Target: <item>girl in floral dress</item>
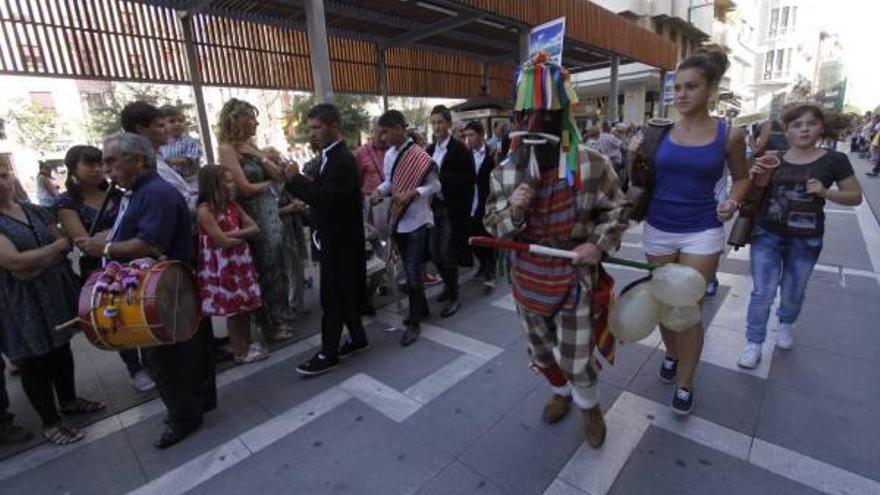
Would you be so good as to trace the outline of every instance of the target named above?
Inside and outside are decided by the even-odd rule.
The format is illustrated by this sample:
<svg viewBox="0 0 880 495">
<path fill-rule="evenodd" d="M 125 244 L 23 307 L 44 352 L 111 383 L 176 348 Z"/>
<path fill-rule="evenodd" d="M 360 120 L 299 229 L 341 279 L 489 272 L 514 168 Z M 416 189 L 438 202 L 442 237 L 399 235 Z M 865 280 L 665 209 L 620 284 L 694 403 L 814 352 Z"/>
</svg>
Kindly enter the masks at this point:
<svg viewBox="0 0 880 495">
<path fill-rule="evenodd" d="M 198 276 L 204 316 L 227 316 L 227 329 L 237 364 L 245 364 L 268 358 L 268 353 L 259 347 L 251 345 L 250 330 L 250 314 L 261 306 L 261 297 L 250 249 L 246 240 L 258 235 L 259 228 L 234 200 L 235 185 L 229 171 L 223 166 L 209 165 L 199 171 L 199 195 L 197 212 L 199 225 L 199 243 Z"/>
</svg>

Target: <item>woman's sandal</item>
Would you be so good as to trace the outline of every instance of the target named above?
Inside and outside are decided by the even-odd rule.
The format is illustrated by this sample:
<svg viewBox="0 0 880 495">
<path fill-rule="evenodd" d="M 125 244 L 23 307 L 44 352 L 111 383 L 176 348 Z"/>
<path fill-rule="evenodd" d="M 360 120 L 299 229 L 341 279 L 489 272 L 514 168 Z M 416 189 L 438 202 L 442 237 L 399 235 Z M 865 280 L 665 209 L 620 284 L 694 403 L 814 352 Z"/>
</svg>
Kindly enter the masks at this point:
<svg viewBox="0 0 880 495">
<path fill-rule="evenodd" d="M 237 356 L 234 358 L 237 365 L 241 365 L 248 364 L 263 360 L 269 358 L 269 353 L 258 347 L 257 348 L 251 347 L 245 356 Z"/>
<path fill-rule="evenodd" d="M 81 440 L 84 438 L 83 433 L 76 429 L 62 422 L 56 424 L 42 429 L 42 436 L 49 442 L 54 445 L 60 446 L 72 444 Z"/>
<path fill-rule="evenodd" d="M 273 336 L 269 338 L 269 342 L 280 342 L 288 340 L 294 337 L 295 335 L 292 330 L 283 327 L 278 329 Z"/>
<path fill-rule="evenodd" d="M 60 410 L 62 414 L 78 414 L 91 413 L 105 409 L 105 405 L 103 403 L 78 397 L 74 401 L 61 405 Z"/>
</svg>

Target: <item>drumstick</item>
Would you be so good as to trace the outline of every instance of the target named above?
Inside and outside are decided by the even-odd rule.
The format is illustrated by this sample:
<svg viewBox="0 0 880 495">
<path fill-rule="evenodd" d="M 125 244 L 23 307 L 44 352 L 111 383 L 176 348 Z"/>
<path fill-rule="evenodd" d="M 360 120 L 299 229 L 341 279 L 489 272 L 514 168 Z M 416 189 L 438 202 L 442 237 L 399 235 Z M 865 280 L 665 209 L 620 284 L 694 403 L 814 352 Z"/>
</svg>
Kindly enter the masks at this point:
<svg viewBox="0 0 880 495">
<path fill-rule="evenodd" d="M 497 248 L 509 249 L 520 252 L 528 252 L 548 256 L 573 260 L 577 255 L 574 251 L 558 249 L 536 244 L 531 244 L 519 242 L 507 239 L 501 239 L 490 237 L 469 237 L 469 245 Z M 649 271 L 653 271 L 657 266 L 649 263 L 643 263 L 616 257 L 606 257 L 601 260 L 610 264 L 632 267 Z"/>
<path fill-rule="evenodd" d="M 79 317 L 75 317 L 71 319 L 59 324 L 54 327 L 54 330 L 57 331 L 63 330 L 78 323 L 79 323 L 80 319 Z"/>
<path fill-rule="evenodd" d="M 91 237 L 96 233 L 98 225 L 99 225 L 109 205 L 109 202 L 116 187 L 114 182 L 110 180 L 107 190 L 106 190 L 100 206 L 95 218 L 90 227 L 88 232 L 88 236 Z"/>
</svg>

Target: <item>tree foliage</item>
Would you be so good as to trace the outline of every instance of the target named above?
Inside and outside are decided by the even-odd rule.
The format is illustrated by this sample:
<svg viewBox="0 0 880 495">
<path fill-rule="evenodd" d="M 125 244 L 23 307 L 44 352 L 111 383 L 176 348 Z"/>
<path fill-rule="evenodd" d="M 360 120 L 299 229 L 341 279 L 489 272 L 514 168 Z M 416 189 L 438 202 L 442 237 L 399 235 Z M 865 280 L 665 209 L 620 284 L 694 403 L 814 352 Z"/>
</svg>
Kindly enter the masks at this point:
<svg viewBox="0 0 880 495">
<path fill-rule="evenodd" d="M 361 135 L 369 129 L 370 116 L 366 109 L 367 105 L 376 103 L 379 99 L 375 96 L 336 93 L 334 97 L 334 103 L 340 111 L 341 117 L 341 130 L 344 138 L 349 145 L 359 144 L 361 140 Z M 308 142 L 308 111 L 317 103 L 314 95 L 304 96 L 294 96 L 291 107 L 285 114 L 285 128 L 292 127 L 295 131 L 294 136 L 288 136 L 288 140 L 292 143 L 303 143 Z"/>
<path fill-rule="evenodd" d="M 124 107 L 131 102 L 141 100 L 159 107 L 170 104 L 182 108 L 187 117 L 188 124 L 191 131 L 196 129 L 196 120 L 192 114 L 193 105 L 169 98 L 167 89 L 161 85 L 137 83 L 113 83 L 109 92 L 104 95 L 104 103 L 90 109 L 86 126 L 90 139 L 95 142 L 121 131 L 120 115 Z"/>
<path fill-rule="evenodd" d="M 426 99 L 414 97 L 402 97 L 396 102 L 400 105 L 399 109 L 404 116 L 411 127 L 415 127 L 424 132 L 427 130 L 430 119 L 430 112 L 431 108 L 428 104 Z"/>
<path fill-rule="evenodd" d="M 18 105 L 9 112 L 9 119 L 16 127 L 16 139 L 22 146 L 35 151 L 42 155 L 58 151 L 64 147 L 63 138 L 67 132 L 67 127 L 60 118 L 59 114 L 54 108 L 45 106 L 33 101 L 27 101 Z"/>
</svg>

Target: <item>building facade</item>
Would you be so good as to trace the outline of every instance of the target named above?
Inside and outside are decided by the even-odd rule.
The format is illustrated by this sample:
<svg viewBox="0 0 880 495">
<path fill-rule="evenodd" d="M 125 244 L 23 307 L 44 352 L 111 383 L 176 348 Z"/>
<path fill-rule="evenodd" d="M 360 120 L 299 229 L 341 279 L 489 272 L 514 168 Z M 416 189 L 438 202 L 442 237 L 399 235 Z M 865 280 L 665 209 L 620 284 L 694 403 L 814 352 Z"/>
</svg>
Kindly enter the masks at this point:
<svg viewBox="0 0 880 495">
<path fill-rule="evenodd" d="M 765 0 L 760 3 L 757 46 L 759 58 L 754 77 L 755 109 L 772 117 L 777 117 L 785 101 L 804 97 L 815 89 L 819 59 L 821 22 L 818 6 L 816 0 Z"/>
<path fill-rule="evenodd" d="M 725 49 L 728 54 L 730 66 L 719 86 L 719 94 L 718 113 L 730 117 L 745 115 L 756 112 L 757 103 L 753 90 L 756 69 L 759 56 L 757 43 L 760 6 L 761 0 L 737 0 L 736 4 L 729 3 L 726 10 L 716 7 L 716 11 L 711 42 Z"/>
<path fill-rule="evenodd" d="M 716 20 L 716 12 L 728 10 L 733 2 L 728 0 L 592 0 L 597 4 L 675 43 L 679 61 L 690 55 L 695 49 L 712 36 Z M 661 71 L 645 64 L 634 63 L 622 65 L 619 70 L 620 92 L 618 96 L 618 121 L 628 124 L 641 125 L 649 118 L 660 114 L 662 90 Z M 601 120 L 607 117 L 610 74 L 610 69 L 600 69 L 573 74 L 572 79 L 576 90 L 585 106 L 582 112 L 588 120 Z"/>
</svg>

